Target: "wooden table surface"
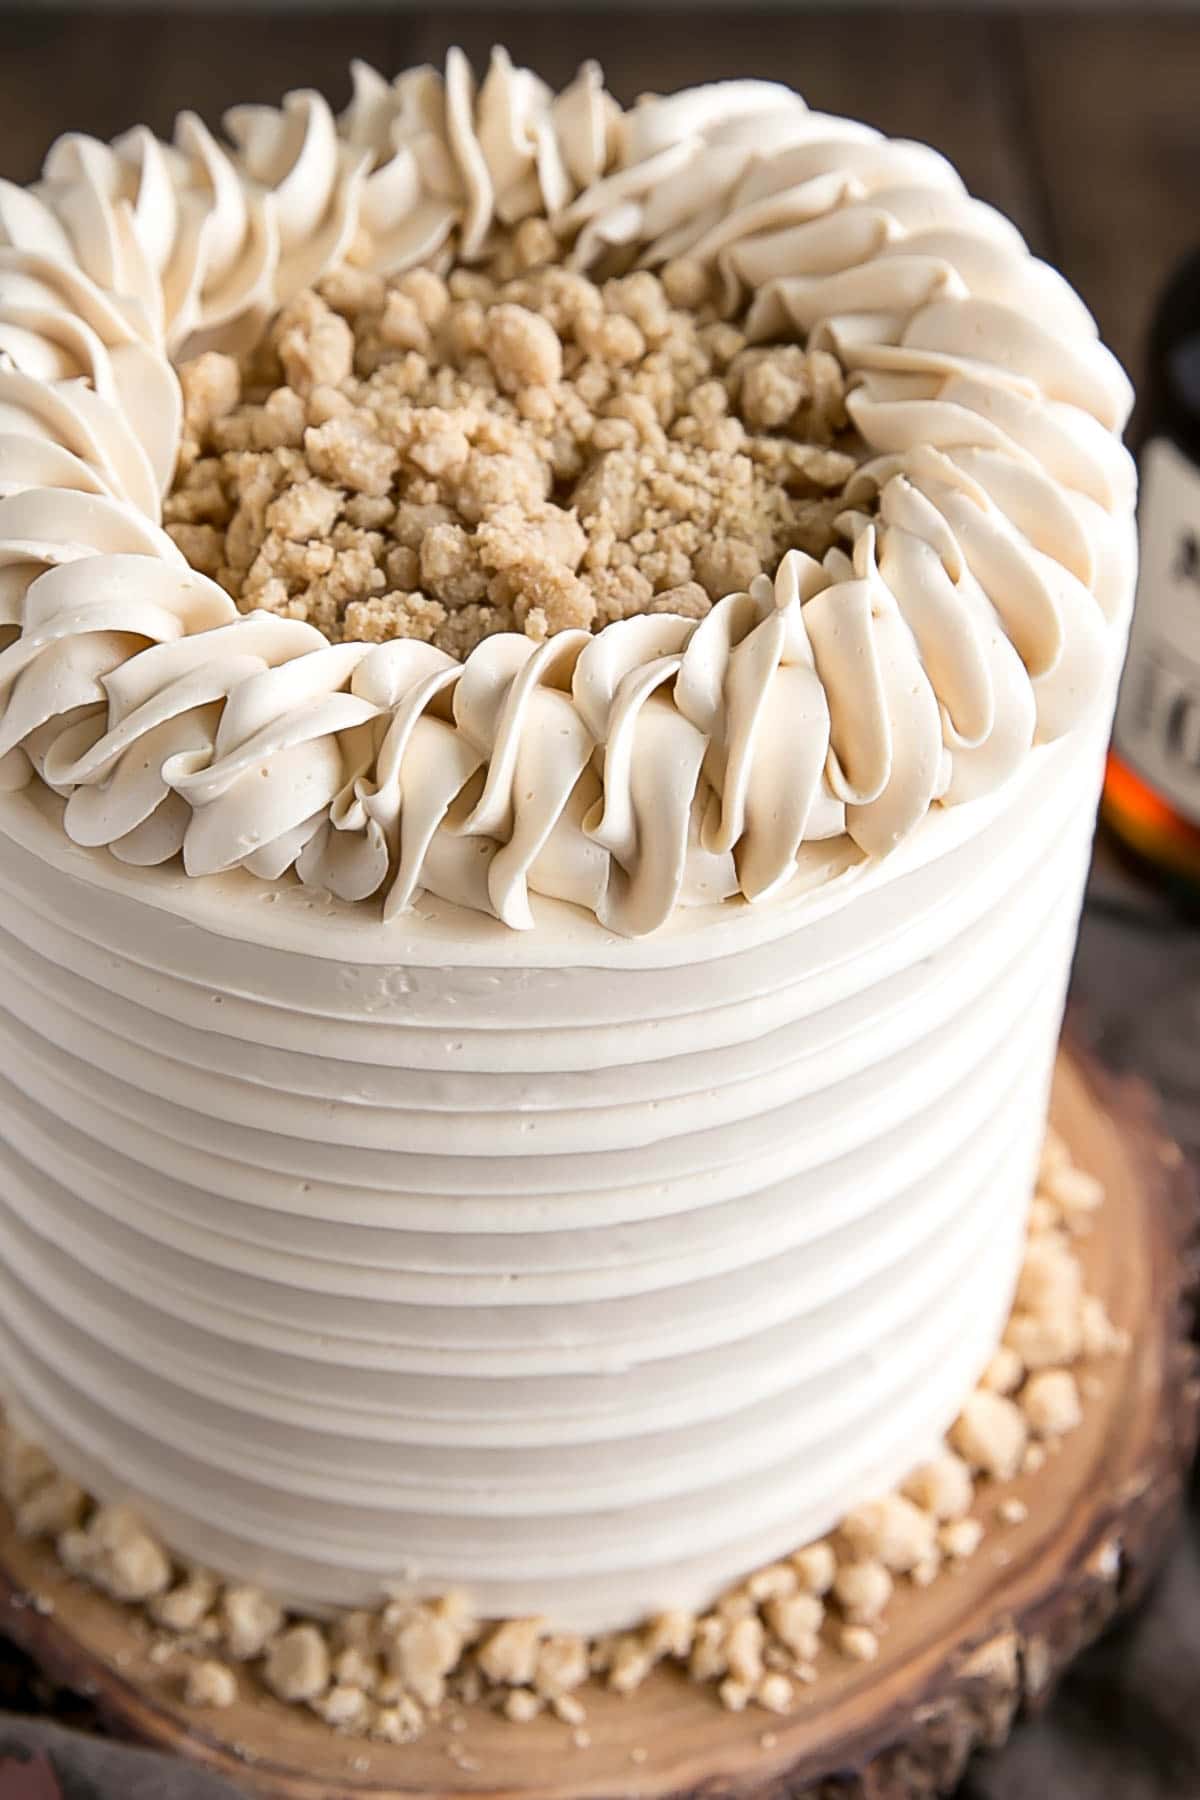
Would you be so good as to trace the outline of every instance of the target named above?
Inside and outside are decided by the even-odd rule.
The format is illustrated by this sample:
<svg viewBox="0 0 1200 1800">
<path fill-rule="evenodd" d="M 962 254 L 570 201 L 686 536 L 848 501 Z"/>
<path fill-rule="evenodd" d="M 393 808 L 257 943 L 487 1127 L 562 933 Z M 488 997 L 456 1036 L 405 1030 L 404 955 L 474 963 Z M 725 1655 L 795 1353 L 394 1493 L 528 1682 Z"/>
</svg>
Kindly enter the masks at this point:
<svg viewBox="0 0 1200 1800">
<path fill-rule="evenodd" d="M 495 36 L 557 84 L 566 81 L 584 56 L 597 55 L 618 98 L 730 75 L 770 76 L 794 84 L 819 108 L 861 116 L 890 133 L 927 139 L 956 161 L 972 189 L 1010 213 L 1037 251 L 1059 264 L 1087 297 L 1107 338 L 1135 372 L 1151 298 L 1172 261 L 1200 237 L 1200 16 L 1064 16 L 888 10 L 834 14 L 732 7 L 713 15 L 683 10 L 559 11 L 434 6 L 367 13 L 286 14 L 0 14 L 0 171 L 17 180 L 33 179 L 52 136 L 68 126 L 108 136 L 141 119 L 166 136 L 175 112 L 190 105 L 212 124 L 232 101 L 273 100 L 288 86 L 320 86 L 340 105 L 348 95 L 347 60 L 358 54 L 390 73 L 461 43 L 480 67 Z"/>
</svg>

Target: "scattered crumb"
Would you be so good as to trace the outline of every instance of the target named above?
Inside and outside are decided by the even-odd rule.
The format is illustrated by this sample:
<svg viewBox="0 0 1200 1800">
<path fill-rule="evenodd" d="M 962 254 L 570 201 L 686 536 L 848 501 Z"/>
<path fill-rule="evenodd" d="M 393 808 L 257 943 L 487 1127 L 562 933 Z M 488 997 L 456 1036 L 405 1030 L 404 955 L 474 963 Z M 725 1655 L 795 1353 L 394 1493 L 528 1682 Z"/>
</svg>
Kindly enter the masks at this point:
<svg viewBox="0 0 1200 1800">
<path fill-rule="evenodd" d="M 770 1600 L 764 1609 L 764 1617 L 772 1633 L 786 1649 L 799 1658 L 815 1656 L 818 1637 L 824 1620 L 825 1608 L 821 1599 L 811 1594 L 795 1594 Z"/>
<path fill-rule="evenodd" d="M 939 1534 L 939 1546 L 945 1555 L 961 1562 L 973 1556 L 983 1538 L 984 1528 L 981 1522 L 974 1518 L 959 1518 L 942 1525 Z"/>
<path fill-rule="evenodd" d="M 878 1559 L 887 1569 L 904 1574 L 925 1558 L 932 1551 L 935 1534 L 934 1520 L 901 1493 L 894 1493 L 852 1511 L 842 1522 L 841 1533 L 852 1549 L 861 1555 Z"/>
<path fill-rule="evenodd" d="M 849 1562 L 839 1567 L 833 1592 L 846 1618 L 855 1624 L 870 1624 L 882 1615 L 891 1597 L 893 1589 L 892 1577 L 882 1562 L 867 1560 L 859 1562 Z"/>
<path fill-rule="evenodd" d="M 283 1625 L 283 1612 L 280 1606 L 260 1589 L 244 1585 L 224 1589 L 221 1600 L 221 1613 L 226 1649 L 235 1660 L 251 1660 L 260 1656 Z M 164 1623 L 170 1623 L 164 1611 L 159 1609 Z M 205 1592 L 207 1584 L 200 1582 L 198 1591 Z"/>
<path fill-rule="evenodd" d="M 948 1451 L 918 1468 L 904 1485 L 904 1494 L 926 1513 L 939 1521 L 948 1521 L 962 1518 L 970 1510 L 974 1495 L 974 1486 L 970 1468 L 960 1456 Z"/>
<path fill-rule="evenodd" d="M 364 1727 L 369 1719 L 368 1697 L 360 1688 L 351 1685 L 335 1684 L 325 1692 L 310 1697 L 309 1703 L 314 1711 L 328 1724 L 336 1729 L 351 1730 Z"/>
<path fill-rule="evenodd" d="M 556 1716 L 564 1723 L 574 1726 L 581 1725 L 586 1717 L 586 1709 L 578 1698 L 571 1694 L 562 1694 L 552 1697 L 551 1706 Z"/>
<path fill-rule="evenodd" d="M 829 1543 L 821 1541 L 803 1548 L 794 1554 L 790 1560 L 797 1573 L 801 1587 L 808 1593 L 819 1596 L 826 1594 L 832 1587 L 836 1571 L 836 1559 L 833 1548 Z"/>
<path fill-rule="evenodd" d="M 759 1681 L 754 1691 L 754 1698 L 757 1704 L 765 1710 L 780 1714 L 788 1712 L 793 1704 L 794 1691 L 791 1683 L 783 1673 L 773 1672 L 764 1675 Z"/>
<path fill-rule="evenodd" d="M 72 1572 L 83 1575 L 116 1599 L 134 1602 L 150 1600 L 170 1586 L 171 1565 L 163 1548 L 144 1527 L 134 1510 L 127 1505 L 105 1505 L 97 1507 L 85 1527 L 66 1530 L 57 1539 L 60 1558 Z"/>
<path fill-rule="evenodd" d="M 317 1625 L 309 1623 L 294 1626 L 278 1635 L 268 1647 L 263 1674 L 266 1684 L 281 1700 L 306 1701 L 314 1699 L 324 1691 L 330 1680 L 330 1657 L 325 1637 Z"/>
<path fill-rule="evenodd" d="M 1019 1386 L 1024 1377 L 1025 1369 L 1020 1357 L 1009 1344 L 1001 1344 L 994 1353 L 985 1370 L 979 1385 L 1003 1395 L 1011 1395 Z"/>
<path fill-rule="evenodd" d="M 1011 1400 L 988 1389 L 980 1388 L 969 1397 L 951 1433 L 951 1440 L 955 1448 L 973 1468 L 996 1479 L 1009 1479 L 1018 1471 L 1027 1440 L 1026 1422 L 1019 1407 Z"/>
<path fill-rule="evenodd" d="M 839 1639 L 839 1646 L 843 1654 L 852 1661 L 872 1661 L 877 1657 L 879 1648 L 878 1638 L 874 1632 L 865 1626 L 851 1624 L 843 1627 Z"/>
<path fill-rule="evenodd" d="M 383 1706 L 377 1709 L 370 1727 L 371 1735 L 382 1741 L 392 1743 L 403 1743 L 413 1741 L 421 1735 L 424 1729 L 425 1719 L 421 1709 L 408 1696 L 401 1696 L 395 1705 Z"/>
<path fill-rule="evenodd" d="M 1054 1171 L 1046 1182 L 1048 1194 L 1068 1219 L 1084 1214 L 1093 1214 L 1102 1205 L 1104 1190 L 1098 1179 L 1068 1162 Z"/>
<path fill-rule="evenodd" d="M 530 1689 L 516 1687 L 507 1694 L 504 1705 L 505 1716 L 511 1721 L 519 1723 L 526 1723 L 537 1717 L 542 1710 L 542 1702 L 539 1696 Z"/>
<path fill-rule="evenodd" d="M 196 1630 L 215 1604 L 218 1594 L 218 1584 L 215 1577 L 202 1570 L 190 1570 L 182 1582 L 150 1601 L 149 1608 L 151 1617 L 168 1629 L 182 1633 Z"/>
<path fill-rule="evenodd" d="M 538 1641 L 533 1681 L 536 1692 L 547 1697 L 563 1696 L 585 1683 L 589 1673 L 588 1645 L 583 1637 L 573 1634 L 560 1634 Z M 670 1650 L 679 1655 L 685 1654 L 691 1637 L 681 1630 L 668 1639 L 658 1630 L 664 1621 L 654 1621 L 649 1629 L 662 1646 L 661 1654 Z M 664 1615 L 664 1620 L 678 1619 L 680 1615 Z"/>
<path fill-rule="evenodd" d="M 739 1712 L 745 1710 L 752 1697 L 752 1691 L 749 1685 L 730 1676 L 720 1683 L 718 1690 L 718 1696 L 723 1707 L 728 1711 Z"/>
<path fill-rule="evenodd" d="M 191 1666 L 186 1673 L 184 1692 L 185 1702 L 190 1706 L 224 1709 L 231 1706 L 237 1701 L 237 1678 L 226 1663 L 209 1660 Z"/>
<path fill-rule="evenodd" d="M 1032 1374 L 1021 1393 L 1021 1406 L 1031 1431 L 1039 1438 L 1058 1437 L 1075 1428 L 1080 1422 L 1082 1414 L 1079 1390 L 1074 1374 L 1069 1369 L 1051 1369 Z"/>
<path fill-rule="evenodd" d="M 540 1642 L 544 1628 L 540 1618 L 507 1621 L 486 1637 L 477 1653 L 477 1664 L 486 1678 L 497 1685 L 525 1686 L 532 1682 L 536 1672 Z"/>
<path fill-rule="evenodd" d="M 386 1608 L 382 1620 L 381 1648 L 390 1674 L 425 1707 L 432 1709 L 440 1705 L 446 1694 L 446 1677 L 459 1663 L 468 1633 L 464 1629 L 466 1621 L 458 1607 L 446 1603 L 410 1605 L 399 1601 Z"/>
<path fill-rule="evenodd" d="M 625 1694 L 634 1692 L 642 1683 L 654 1665 L 654 1656 L 649 1646 L 637 1635 L 631 1633 L 624 1635 L 617 1640 L 608 1670 L 608 1684 L 614 1691 Z"/>
</svg>

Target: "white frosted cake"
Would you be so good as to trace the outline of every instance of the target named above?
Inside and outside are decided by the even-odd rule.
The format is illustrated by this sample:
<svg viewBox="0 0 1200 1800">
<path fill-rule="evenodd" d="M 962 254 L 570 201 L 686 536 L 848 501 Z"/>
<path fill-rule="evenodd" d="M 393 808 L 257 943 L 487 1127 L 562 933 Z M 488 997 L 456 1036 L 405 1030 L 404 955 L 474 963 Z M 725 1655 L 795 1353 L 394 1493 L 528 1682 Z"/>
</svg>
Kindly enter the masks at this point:
<svg viewBox="0 0 1200 1800">
<path fill-rule="evenodd" d="M 1130 390 L 1078 298 L 934 152 L 816 112 L 776 85 L 733 81 L 619 110 L 590 66 L 559 96 L 497 54 L 478 92 L 462 58 L 386 82 L 360 66 L 343 116 L 311 92 L 230 114 L 226 144 L 184 114 L 173 140 L 61 138 L 33 189 L 0 185 L 0 893 L 0 1391 L 14 1426 L 95 1503 L 129 1502 L 177 1568 L 198 1565 L 307 1616 L 462 1592 L 479 1619 L 536 1616 L 571 1634 L 624 1629 L 668 1609 L 695 1614 L 733 1581 L 821 1536 L 933 1454 L 998 1345 L 1017 1281 L 1133 583 L 1132 468 L 1120 441 Z"/>
</svg>

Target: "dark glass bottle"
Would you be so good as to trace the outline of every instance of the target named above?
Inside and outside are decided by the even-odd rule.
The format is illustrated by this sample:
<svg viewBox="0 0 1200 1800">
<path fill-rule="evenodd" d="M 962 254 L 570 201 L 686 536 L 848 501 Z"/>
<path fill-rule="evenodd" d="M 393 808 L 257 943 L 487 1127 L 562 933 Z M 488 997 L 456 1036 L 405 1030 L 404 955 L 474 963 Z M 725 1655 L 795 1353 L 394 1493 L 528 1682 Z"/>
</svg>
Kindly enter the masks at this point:
<svg viewBox="0 0 1200 1800">
<path fill-rule="evenodd" d="M 1174 273 L 1159 303 L 1151 325 L 1146 374 L 1138 412 L 1141 479 L 1139 516 L 1140 568 L 1137 604 L 1105 781 L 1103 815 L 1113 832 L 1142 862 L 1200 892 L 1200 253 L 1197 249 Z"/>
</svg>

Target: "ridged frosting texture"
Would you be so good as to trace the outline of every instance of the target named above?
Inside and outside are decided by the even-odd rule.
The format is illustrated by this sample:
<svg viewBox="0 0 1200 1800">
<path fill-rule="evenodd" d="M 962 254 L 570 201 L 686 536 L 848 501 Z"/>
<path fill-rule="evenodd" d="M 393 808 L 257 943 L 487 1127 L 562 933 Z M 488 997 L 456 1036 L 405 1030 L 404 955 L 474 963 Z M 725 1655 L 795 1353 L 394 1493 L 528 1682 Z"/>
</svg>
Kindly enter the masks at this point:
<svg viewBox="0 0 1200 1800">
<path fill-rule="evenodd" d="M 95 1494 L 133 1498 L 175 1552 L 313 1609 L 465 1586 L 484 1614 L 540 1614 L 567 1628 L 618 1628 L 664 1605 L 695 1606 L 902 1477 L 948 1426 L 996 1343 L 1014 1284 L 1086 861 L 1106 713 L 1089 728 L 1036 751 L 996 795 L 924 821 L 894 855 L 767 909 L 703 907 L 640 942 L 614 937 L 572 909 L 545 903 L 541 930 L 527 935 L 429 900 L 387 935 L 362 911 L 298 885 L 271 889 L 238 871 L 198 884 L 174 868 L 128 869 L 69 843 L 53 798 L 36 788 L 0 799 L 0 1102 L 0 1390 L 19 1423 Z"/>
<path fill-rule="evenodd" d="M 185 112 L 168 146 L 140 127 L 109 146 L 75 134 L 58 140 L 32 189 L 0 183 L 0 624 L 0 779 L 14 787 L 34 776 L 65 799 L 68 836 L 138 866 L 181 858 L 194 877 L 242 868 L 271 883 L 285 873 L 394 922 L 425 893 L 527 928 L 535 896 L 570 900 L 627 936 L 659 930 L 676 909 L 738 895 L 755 902 L 892 851 L 927 813 L 996 790 L 1043 744 L 1091 717 L 1120 650 L 1131 585 L 1133 473 L 1119 437 L 1130 389 L 1079 299 L 934 152 L 809 110 L 793 92 L 766 82 L 726 82 L 619 110 L 591 64 L 559 95 L 498 51 L 478 89 L 462 55 L 388 81 L 356 64 L 353 102 L 339 120 L 315 92 L 229 113 L 225 144 Z M 180 433 L 173 357 L 252 341 L 277 306 L 346 256 L 382 272 L 483 250 L 490 228 L 546 213 L 580 267 L 616 252 L 654 267 L 683 254 L 715 268 L 730 311 L 748 299 L 751 338 L 797 337 L 835 352 L 852 379 L 847 407 L 864 449 L 836 547 L 821 563 L 792 552 L 772 583 L 722 600 L 702 622 L 655 615 L 537 645 L 509 634 L 483 642 L 461 666 L 418 644 L 330 646 L 313 628 L 265 614 L 241 616 L 224 592 L 186 566 L 158 520 Z"/>
</svg>

